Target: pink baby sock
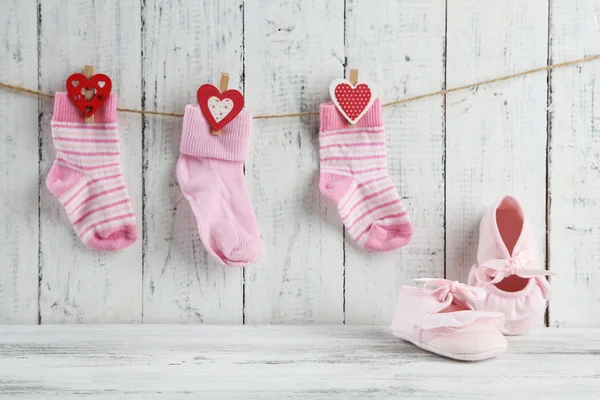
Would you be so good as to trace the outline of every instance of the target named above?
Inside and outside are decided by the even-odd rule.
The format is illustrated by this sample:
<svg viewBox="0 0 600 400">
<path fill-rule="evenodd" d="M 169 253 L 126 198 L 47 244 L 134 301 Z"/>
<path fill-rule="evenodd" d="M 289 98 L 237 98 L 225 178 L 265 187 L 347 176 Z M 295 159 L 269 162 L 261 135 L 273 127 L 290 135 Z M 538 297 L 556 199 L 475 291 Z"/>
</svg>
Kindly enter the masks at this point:
<svg viewBox="0 0 600 400">
<path fill-rule="evenodd" d="M 252 116 L 243 111 L 231 122 L 223 128 L 220 136 L 212 135 L 210 126 L 197 105 L 187 105 L 185 111 L 182 137 L 180 147 L 181 155 L 177 164 L 177 176 L 182 192 L 190 204 L 196 218 L 200 237 L 207 251 L 222 264 L 233 266 L 245 266 L 256 261 L 262 254 L 262 244 L 255 216 L 248 194 L 243 173 L 243 163 L 247 156 L 251 132 Z"/>
<path fill-rule="evenodd" d="M 385 251 L 397 249 L 406 245 L 413 234 L 413 229 L 407 212 L 387 172 L 385 133 L 381 119 L 381 107 L 380 100 L 376 99 L 372 106 L 354 127 L 350 127 L 333 103 L 322 104 L 320 108 L 320 191 L 336 203 L 342 220 L 349 234 L 361 246 L 372 251 Z"/>
<path fill-rule="evenodd" d="M 46 181 L 48 188 L 64 207 L 72 224 L 82 241 L 90 248 L 97 250 L 120 250 L 134 243 L 137 237 L 136 220 L 120 166 L 119 136 L 116 121 L 116 95 L 111 95 L 104 105 L 94 115 L 95 123 L 85 123 L 84 117 L 75 105 L 70 102 L 66 93 L 56 93 L 54 111 L 51 125 L 53 141 L 57 155 Z"/>
</svg>

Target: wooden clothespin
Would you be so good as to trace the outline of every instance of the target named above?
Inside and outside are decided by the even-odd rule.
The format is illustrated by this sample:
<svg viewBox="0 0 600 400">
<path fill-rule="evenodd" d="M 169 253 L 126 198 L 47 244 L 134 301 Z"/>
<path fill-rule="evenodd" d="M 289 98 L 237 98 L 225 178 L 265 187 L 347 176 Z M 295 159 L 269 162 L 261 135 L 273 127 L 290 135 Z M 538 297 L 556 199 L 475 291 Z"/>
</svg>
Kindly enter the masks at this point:
<svg viewBox="0 0 600 400">
<path fill-rule="evenodd" d="M 89 79 L 93 76 L 94 76 L 96 72 L 95 70 L 95 66 L 91 65 L 86 65 L 85 64 L 83 73 L 85 77 Z M 85 97 L 88 101 L 92 99 L 95 94 L 93 89 L 85 89 Z M 87 117 L 86 116 L 85 121 L 86 123 L 90 122 L 94 122 L 94 115 Z"/>
<path fill-rule="evenodd" d="M 222 95 L 224 93 L 228 90 L 229 77 L 229 73 L 225 72 L 221 73 L 220 81 L 220 85 L 219 89 Z M 218 131 L 212 130 L 212 134 L 216 136 L 220 136 L 221 134 L 221 130 L 216 130 Z"/>
<path fill-rule="evenodd" d="M 221 135 L 223 128 L 232 121 L 242 112 L 244 105 L 244 99 L 242 93 L 238 90 L 232 89 L 228 89 L 229 77 L 229 73 L 221 72 L 220 88 L 210 84 L 204 84 L 200 86 L 197 92 L 197 98 L 199 107 L 204 116 L 211 127 L 211 134 L 217 136 Z"/>
<path fill-rule="evenodd" d="M 358 69 L 350 69 L 349 72 L 349 80 L 352 86 L 355 88 L 358 82 L 358 76 L 359 72 Z M 356 125 L 349 122 L 348 125 L 350 127 L 355 127 Z"/>
</svg>

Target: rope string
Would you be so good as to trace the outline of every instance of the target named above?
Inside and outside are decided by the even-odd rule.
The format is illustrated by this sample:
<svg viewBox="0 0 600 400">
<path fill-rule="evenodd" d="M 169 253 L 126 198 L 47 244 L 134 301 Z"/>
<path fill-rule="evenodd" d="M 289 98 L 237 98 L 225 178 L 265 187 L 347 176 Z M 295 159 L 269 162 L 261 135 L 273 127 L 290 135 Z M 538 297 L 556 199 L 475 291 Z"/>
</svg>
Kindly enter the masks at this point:
<svg viewBox="0 0 600 400">
<path fill-rule="evenodd" d="M 383 104 L 383 107 L 387 107 L 399 105 L 427 98 L 456 92 L 480 86 L 509 80 L 543 71 L 549 71 L 594 61 L 600 59 L 600 54 L 594 55 L 574 60 L 548 65 L 494 78 L 463 85 L 456 87 L 419 95 Z M 17 92 L 48 98 L 54 98 L 53 94 L 30 89 L 23 87 L 6 83 L 0 81 L 0 87 L 16 91 Z M 165 112 L 124 108 L 116 108 L 120 112 L 161 116 L 176 117 L 183 117 L 182 113 Z M 306 112 L 304 113 L 294 113 L 254 116 L 253 119 L 266 119 L 289 118 L 311 116 L 320 114 L 317 112 Z"/>
</svg>

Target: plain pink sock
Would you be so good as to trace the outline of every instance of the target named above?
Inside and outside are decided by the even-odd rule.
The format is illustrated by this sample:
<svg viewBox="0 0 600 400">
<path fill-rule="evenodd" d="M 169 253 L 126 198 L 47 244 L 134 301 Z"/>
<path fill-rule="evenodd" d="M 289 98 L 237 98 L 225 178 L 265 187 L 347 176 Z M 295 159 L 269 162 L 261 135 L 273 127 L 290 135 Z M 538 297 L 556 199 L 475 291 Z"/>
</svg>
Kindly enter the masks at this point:
<svg viewBox="0 0 600 400">
<path fill-rule="evenodd" d="M 199 234 L 207 252 L 223 264 L 233 266 L 245 266 L 254 262 L 263 254 L 262 243 L 258 229 L 256 219 L 248 194 L 243 173 L 243 163 L 247 156 L 251 132 L 252 117 L 243 110 L 232 122 L 223 128 L 220 136 L 212 135 L 210 126 L 197 105 L 187 105 L 185 111 L 182 137 L 180 147 L 181 155 L 177 164 L 177 176 L 182 192 L 190 204 L 196 218 Z"/>
<path fill-rule="evenodd" d="M 349 235 L 361 246 L 372 251 L 387 251 L 397 249 L 406 245 L 414 232 L 408 214 L 387 172 L 385 132 L 381 119 L 381 102 L 377 98 L 371 107 L 354 127 L 350 127 L 333 103 L 322 104 L 320 108 L 320 191 L 336 203 L 339 213 Z"/>
<path fill-rule="evenodd" d="M 94 116 L 95 122 L 86 123 L 83 115 L 68 98 L 66 93 L 56 93 L 54 111 L 51 125 L 53 142 L 56 150 L 56 158 L 46 180 L 48 188 L 63 206 L 74 228 L 83 242 L 91 249 L 117 251 L 129 246 L 136 241 L 137 232 L 134 212 L 120 166 L 119 135 L 116 120 L 116 96 L 112 94 Z"/>
</svg>

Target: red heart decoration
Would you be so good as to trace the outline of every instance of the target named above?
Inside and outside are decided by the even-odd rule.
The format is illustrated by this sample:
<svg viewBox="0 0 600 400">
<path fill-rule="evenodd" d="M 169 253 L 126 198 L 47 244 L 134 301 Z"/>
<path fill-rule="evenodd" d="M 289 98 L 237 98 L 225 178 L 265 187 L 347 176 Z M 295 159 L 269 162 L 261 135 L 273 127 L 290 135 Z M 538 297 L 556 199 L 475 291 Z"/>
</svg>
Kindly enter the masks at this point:
<svg viewBox="0 0 600 400">
<path fill-rule="evenodd" d="M 210 84 L 204 84 L 198 89 L 197 98 L 200 108 L 208 122 L 215 131 L 219 131 L 236 117 L 242 111 L 244 104 L 244 99 L 242 94 L 237 90 L 232 89 L 221 93 L 218 88 Z"/>
<path fill-rule="evenodd" d="M 375 99 L 374 91 L 369 83 L 358 83 L 355 87 L 345 80 L 335 80 L 330 87 L 330 93 L 335 105 L 350 123 L 355 124 L 371 106 Z"/>
<path fill-rule="evenodd" d="M 371 97 L 371 89 L 365 84 L 360 84 L 354 88 L 348 84 L 344 83 L 336 86 L 335 91 L 335 96 L 341 107 L 351 120 L 355 120 L 366 107 L 368 104 Z"/>
<path fill-rule="evenodd" d="M 99 110 L 102 105 L 106 102 L 110 94 L 112 87 L 112 83 L 109 77 L 104 74 L 95 74 L 89 79 L 84 75 L 80 73 L 75 73 L 68 77 L 66 83 L 66 88 L 68 96 L 83 113 L 86 117 L 90 117 Z M 89 100 L 85 99 L 84 89 L 90 90 L 94 89 L 96 94 Z"/>
</svg>

